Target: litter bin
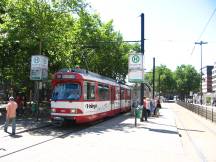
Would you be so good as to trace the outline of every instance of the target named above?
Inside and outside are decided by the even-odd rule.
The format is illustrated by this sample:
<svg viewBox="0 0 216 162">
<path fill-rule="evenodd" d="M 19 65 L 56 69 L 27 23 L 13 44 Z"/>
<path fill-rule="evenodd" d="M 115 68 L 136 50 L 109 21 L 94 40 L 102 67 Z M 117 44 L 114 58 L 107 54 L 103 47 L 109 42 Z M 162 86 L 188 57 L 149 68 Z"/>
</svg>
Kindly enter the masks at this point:
<svg viewBox="0 0 216 162">
<path fill-rule="evenodd" d="M 33 113 L 35 113 L 37 109 L 36 103 L 34 102 L 32 102 L 31 109 Z"/>
<path fill-rule="evenodd" d="M 141 118 L 142 116 L 142 110 L 143 112 L 142 106 L 139 105 L 135 110 L 135 117 L 137 118 Z"/>
</svg>

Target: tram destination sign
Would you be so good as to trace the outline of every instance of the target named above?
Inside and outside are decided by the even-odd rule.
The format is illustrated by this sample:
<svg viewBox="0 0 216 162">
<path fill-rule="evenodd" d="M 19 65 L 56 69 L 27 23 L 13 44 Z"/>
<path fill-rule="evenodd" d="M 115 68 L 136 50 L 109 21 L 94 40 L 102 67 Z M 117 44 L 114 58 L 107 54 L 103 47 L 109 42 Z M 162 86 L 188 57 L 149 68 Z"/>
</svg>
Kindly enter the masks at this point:
<svg viewBox="0 0 216 162">
<path fill-rule="evenodd" d="M 38 55 L 33 55 L 31 58 L 31 64 L 30 79 L 33 80 L 44 80 L 48 78 L 48 58 L 46 56 Z"/>
</svg>

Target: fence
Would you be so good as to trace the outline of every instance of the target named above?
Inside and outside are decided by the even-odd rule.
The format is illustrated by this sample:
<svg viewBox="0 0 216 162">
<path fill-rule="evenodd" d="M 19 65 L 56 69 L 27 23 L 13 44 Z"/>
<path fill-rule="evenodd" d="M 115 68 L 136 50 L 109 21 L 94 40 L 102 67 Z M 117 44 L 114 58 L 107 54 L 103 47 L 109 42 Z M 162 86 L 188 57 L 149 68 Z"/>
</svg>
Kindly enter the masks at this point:
<svg viewBox="0 0 216 162">
<path fill-rule="evenodd" d="M 177 101 L 177 105 L 178 103 L 179 105 L 184 107 L 191 111 L 200 115 L 206 118 L 207 119 L 211 120 L 212 122 L 216 122 L 216 107 L 214 106 L 196 105 L 198 104 L 196 104 L 188 103 L 180 101 Z"/>
</svg>

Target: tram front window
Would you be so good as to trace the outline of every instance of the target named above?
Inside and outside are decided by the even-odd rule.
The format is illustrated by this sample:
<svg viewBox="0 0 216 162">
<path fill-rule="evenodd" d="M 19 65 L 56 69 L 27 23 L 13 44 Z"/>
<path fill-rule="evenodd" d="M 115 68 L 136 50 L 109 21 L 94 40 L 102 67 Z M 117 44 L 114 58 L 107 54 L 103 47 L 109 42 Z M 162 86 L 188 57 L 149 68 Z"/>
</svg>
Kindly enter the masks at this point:
<svg viewBox="0 0 216 162">
<path fill-rule="evenodd" d="M 63 84 L 59 84 L 54 88 L 52 96 L 52 100 L 79 100 L 79 99 L 81 95 L 81 88 L 79 84 L 73 83 L 61 83 Z"/>
</svg>

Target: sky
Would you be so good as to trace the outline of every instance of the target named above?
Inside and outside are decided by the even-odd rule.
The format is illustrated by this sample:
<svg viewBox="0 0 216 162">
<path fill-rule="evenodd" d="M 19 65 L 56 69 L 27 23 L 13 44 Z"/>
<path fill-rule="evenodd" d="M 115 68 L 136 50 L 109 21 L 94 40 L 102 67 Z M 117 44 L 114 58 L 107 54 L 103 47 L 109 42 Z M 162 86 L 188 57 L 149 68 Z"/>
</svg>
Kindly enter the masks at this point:
<svg viewBox="0 0 216 162">
<path fill-rule="evenodd" d="M 209 43 L 202 45 L 202 66 L 213 65 L 216 61 L 216 13 L 215 13 L 202 36 L 201 34 L 216 7 L 216 0 L 86 0 L 86 2 L 90 3 L 92 10 L 100 15 L 101 19 L 104 23 L 110 20 L 113 20 L 114 31 L 118 31 L 122 34 L 125 41 L 141 40 L 141 20 L 140 15 L 144 12 L 145 20 L 145 33 L 144 35 L 145 39 L 144 66 L 147 71 L 151 71 L 153 64 L 153 57 L 155 57 L 156 66 L 165 65 L 173 71 L 179 66 L 183 64 L 194 66 L 198 72 L 201 67 L 201 45 L 195 45 L 195 42 L 200 42 L 201 40 Z"/>
</svg>

